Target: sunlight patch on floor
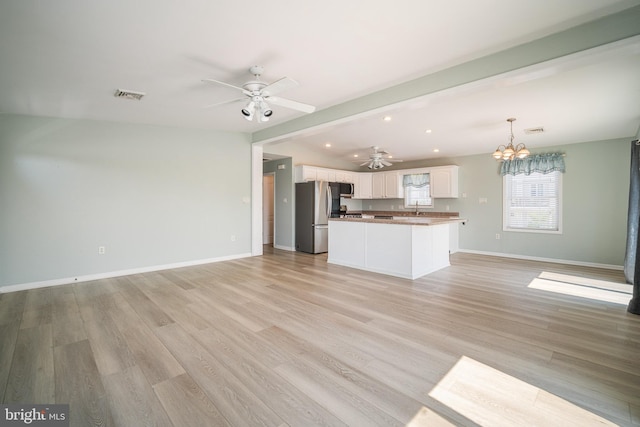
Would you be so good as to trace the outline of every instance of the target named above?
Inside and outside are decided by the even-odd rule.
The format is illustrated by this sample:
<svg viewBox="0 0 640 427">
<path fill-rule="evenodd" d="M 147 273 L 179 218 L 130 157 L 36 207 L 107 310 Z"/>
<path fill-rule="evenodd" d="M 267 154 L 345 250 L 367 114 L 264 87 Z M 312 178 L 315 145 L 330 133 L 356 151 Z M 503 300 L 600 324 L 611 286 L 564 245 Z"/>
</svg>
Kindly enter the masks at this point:
<svg viewBox="0 0 640 427">
<path fill-rule="evenodd" d="M 414 417 L 405 427 L 454 427 L 455 425 L 445 419 L 429 409 L 423 406 Z"/>
<path fill-rule="evenodd" d="M 472 421 L 482 426 L 518 426 L 531 425 L 548 426 L 555 425 L 590 426 L 615 426 L 617 425 L 550 393 L 463 355 L 456 364 L 430 392 L 430 396 Z"/>
<path fill-rule="evenodd" d="M 631 285 L 587 278 L 577 276 L 547 272 L 542 272 L 538 277 L 532 280 L 528 286 L 530 288 L 579 297 L 625 305 L 627 305 L 632 297 L 632 287 Z"/>
</svg>

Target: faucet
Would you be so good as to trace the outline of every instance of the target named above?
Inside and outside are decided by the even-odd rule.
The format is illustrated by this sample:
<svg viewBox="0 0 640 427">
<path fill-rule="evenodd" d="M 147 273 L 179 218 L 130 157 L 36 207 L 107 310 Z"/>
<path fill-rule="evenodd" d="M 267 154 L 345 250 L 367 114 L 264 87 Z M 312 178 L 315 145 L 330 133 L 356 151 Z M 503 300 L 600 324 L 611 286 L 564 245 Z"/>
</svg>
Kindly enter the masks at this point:
<svg viewBox="0 0 640 427">
<path fill-rule="evenodd" d="M 416 201 L 416 206 L 415 215 L 417 216 L 419 215 L 418 208 L 418 201 Z"/>
</svg>

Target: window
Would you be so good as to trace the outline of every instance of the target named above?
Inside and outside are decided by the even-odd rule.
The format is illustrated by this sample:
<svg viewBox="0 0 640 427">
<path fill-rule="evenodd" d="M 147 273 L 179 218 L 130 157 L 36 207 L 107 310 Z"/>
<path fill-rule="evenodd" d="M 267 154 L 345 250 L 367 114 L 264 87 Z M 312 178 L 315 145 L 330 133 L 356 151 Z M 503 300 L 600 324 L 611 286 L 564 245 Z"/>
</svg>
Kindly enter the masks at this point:
<svg viewBox="0 0 640 427">
<path fill-rule="evenodd" d="M 503 231 L 523 231 L 538 232 L 561 233 L 561 202 L 562 174 L 558 171 L 545 174 L 536 172 L 529 175 L 522 174 L 514 175 L 504 175 L 503 180 L 504 197 L 503 202 Z"/>
<path fill-rule="evenodd" d="M 416 206 L 421 207 L 433 207 L 433 201 L 431 196 L 430 177 L 428 173 L 419 174 L 403 175 L 403 182 L 405 198 L 404 202 L 405 208 L 415 208 Z"/>
</svg>

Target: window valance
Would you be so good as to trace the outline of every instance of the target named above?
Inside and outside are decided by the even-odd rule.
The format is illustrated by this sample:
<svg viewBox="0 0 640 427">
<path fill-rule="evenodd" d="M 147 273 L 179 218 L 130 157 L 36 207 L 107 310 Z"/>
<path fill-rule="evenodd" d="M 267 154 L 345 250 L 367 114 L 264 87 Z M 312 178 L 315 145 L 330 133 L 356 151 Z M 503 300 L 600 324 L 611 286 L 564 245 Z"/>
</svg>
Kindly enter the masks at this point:
<svg viewBox="0 0 640 427">
<path fill-rule="evenodd" d="M 422 173 L 420 174 L 412 174 L 403 176 L 403 187 L 410 187 L 421 188 L 427 186 L 429 183 L 429 173 Z"/>
<path fill-rule="evenodd" d="M 515 175 L 522 174 L 529 175 L 533 173 L 540 173 L 545 174 L 557 171 L 564 173 L 565 169 L 564 155 L 561 153 L 548 153 L 544 154 L 531 155 L 523 159 L 515 159 L 502 162 L 500 170 L 500 175 Z"/>
</svg>

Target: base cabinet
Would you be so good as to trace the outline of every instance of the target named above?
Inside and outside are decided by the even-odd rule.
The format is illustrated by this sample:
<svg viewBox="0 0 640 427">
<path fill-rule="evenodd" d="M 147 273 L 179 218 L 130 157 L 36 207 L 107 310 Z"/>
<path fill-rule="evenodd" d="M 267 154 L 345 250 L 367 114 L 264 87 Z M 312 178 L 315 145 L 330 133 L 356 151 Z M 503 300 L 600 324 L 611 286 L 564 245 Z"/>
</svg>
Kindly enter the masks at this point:
<svg viewBox="0 0 640 427">
<path fill-rule="evenodd" d="M 329 235 L 328 262 L 336 264 L 409 279 L 415 279 L 443 268 L 449 266 L 449 224 L 433 225 L 429 226 L 402 224 L 386 224 L 359 222 L 335 221 L 329 220 Z"/>
</svg>

